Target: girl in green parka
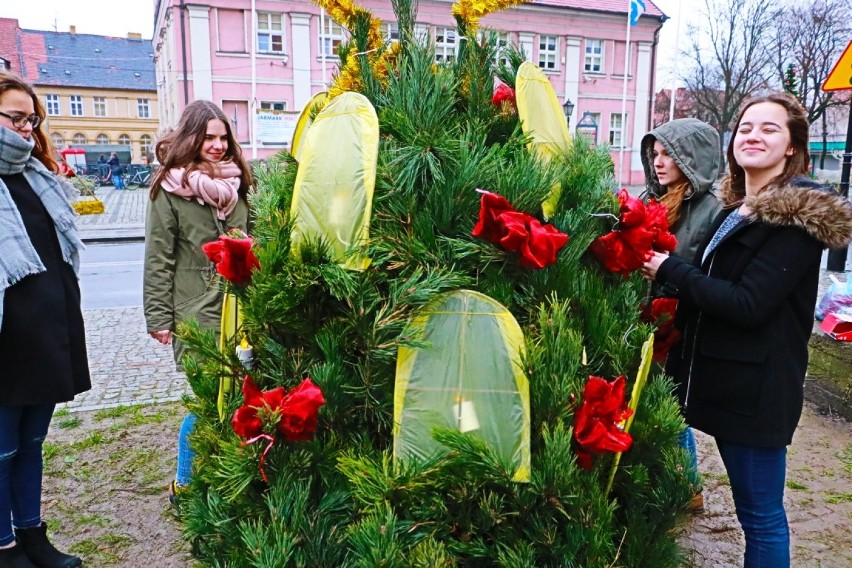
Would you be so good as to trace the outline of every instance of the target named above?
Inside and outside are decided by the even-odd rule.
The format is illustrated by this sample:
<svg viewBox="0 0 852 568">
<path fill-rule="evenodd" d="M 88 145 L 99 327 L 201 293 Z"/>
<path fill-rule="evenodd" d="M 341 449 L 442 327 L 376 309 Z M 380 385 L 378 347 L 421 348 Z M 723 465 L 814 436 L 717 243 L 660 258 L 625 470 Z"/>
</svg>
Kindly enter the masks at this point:
<svg viewBox="0 0 852 568">
<path fill-rule="evenodd" d="M 152 183 L 146 222 L 146 236 L 143 302 L 148 334 L 161 343 L 172 346 L 178 368 L 185 348 L 173 335 L 177 324 L 191 318 L 197 320 L 201 328 L 219 332 L 223 297 L 220 280 L 213 265 L 202 250 L 203 245 L 234 229 L 247 230 L 248 216 L 247 193 L 252 183 L 251 171 L 234 137 L 228 120 L 220 108 L 210 101 L 195 101 L 186 107 L 176 128 L 157 142 L 156 155 L 161 165 Z M 171 496 L 190 481 L 193 454 L 187 439 L 194 428 L 195 416 L 190 413 L 184 421 L 179 435 L 177 476 L 170 489 Z"/>
<path fill-rule="evenodd" d="M 645 135 L 641 143 L 641 158 L 645 172 L 646 186 L 645 199 L 654 198 L 668 208 L 667 216 L 670 229 L 677 239 L 677 245 L 673 254 L 693 263 L 695 254 L 723 205 L 713 192 L 713 185 L 720 173 L 720 149 L 718 133 L 709 125 L 692 117 L 670 121 Z M 703 509 L 703 498 L 697 460 L 697 447 L 693 431 L 688 426 L 681 435 L 681 444 L 690 456 L 692 468 L 691 474 L 695 495 L 689 508 L 698 512 Z M 663 287 L 652 285 L 652 297 L 668 295 Z"/>
</svg>

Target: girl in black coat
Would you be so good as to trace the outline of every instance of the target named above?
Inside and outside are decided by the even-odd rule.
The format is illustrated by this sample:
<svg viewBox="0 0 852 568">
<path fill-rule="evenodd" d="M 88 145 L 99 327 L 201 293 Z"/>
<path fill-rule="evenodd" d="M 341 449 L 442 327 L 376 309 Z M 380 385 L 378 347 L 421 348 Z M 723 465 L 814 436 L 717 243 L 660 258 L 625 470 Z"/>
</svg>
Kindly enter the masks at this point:
<svg viewBox="0 0 852 568">
<path fill-rule="evenodd" d="M 802 106 L 788 94 L 775 94 L 748 102 L 741 113 L 728 148 L 729 174 L 720 189 L 726 209 L 720 213 L 699 251 L 701 262 L 699 268 L 673 256 L 656 253 L 643 267 L 644 276 L 677 291 L 679 302 L 677 324 L 682 334 L 682 342 L 671 349 L 665 369 L 674 379 L 688 424 L 714 437 L 729 476 L 737 514 L 746 538 L 745 568 L 789 566 L 789 532 L 783 501 L 786 465 L 786 446 L 790 444 L 802 410 L 803 388 L 823 248 L 847 246 L 852 238 L 852 208 L 844 198 L 808 180 L 808 124 Z"/>
</svg>

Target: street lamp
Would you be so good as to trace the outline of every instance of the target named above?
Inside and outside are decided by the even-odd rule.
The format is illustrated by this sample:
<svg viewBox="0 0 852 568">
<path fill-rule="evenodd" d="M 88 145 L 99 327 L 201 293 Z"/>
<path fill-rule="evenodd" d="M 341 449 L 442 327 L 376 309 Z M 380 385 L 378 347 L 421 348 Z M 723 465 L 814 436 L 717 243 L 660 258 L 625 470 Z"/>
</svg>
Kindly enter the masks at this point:
<svg viewBox="0 0 852 568">
<path fill-rule="evenodd" d="M 562 106 L 565 117 L 568 124 L 570 127 L 570 118 L 573 112 L 575 105 L 570 99 L 566 97 L 564 104 Z"/>
</svg>

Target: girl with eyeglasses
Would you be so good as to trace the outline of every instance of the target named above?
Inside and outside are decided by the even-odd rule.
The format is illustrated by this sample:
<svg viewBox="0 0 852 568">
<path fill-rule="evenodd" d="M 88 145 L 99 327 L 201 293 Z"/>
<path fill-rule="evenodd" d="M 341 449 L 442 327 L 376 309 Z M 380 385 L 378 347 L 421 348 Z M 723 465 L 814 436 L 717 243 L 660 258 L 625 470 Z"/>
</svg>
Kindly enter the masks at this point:
<svg viewBox="0 0 852 568">
<path fill-rule="evenodd" d="M 43 465 L 42 448 L 56 403 L 71 401 L 75 395 L 91 388 L 77 274 L 82 244 L 75 223 L 75 216 L 52 154 L 53 148 L 40 126 L 45 112 L 32 87 L 16 76 L 0 70 L 0 388 L 3 392 L 0 401 L 0 568 L 81 567 L 81 558 L 59 552 L 48 540 L 40 509 Z"/>
</svg>

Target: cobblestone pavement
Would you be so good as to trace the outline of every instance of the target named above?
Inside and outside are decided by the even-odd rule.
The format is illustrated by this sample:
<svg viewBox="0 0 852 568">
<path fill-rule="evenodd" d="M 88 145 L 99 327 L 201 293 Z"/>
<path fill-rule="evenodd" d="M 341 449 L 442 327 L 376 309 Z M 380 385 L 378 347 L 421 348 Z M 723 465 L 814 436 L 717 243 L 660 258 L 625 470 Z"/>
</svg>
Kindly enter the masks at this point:
<svg viewBox="0 0 852 568">
<path fill-rule="evenodd" d="M 136 190 L 116 190 L 111 186 L 102 186 L 95 190 L 96 197 L 103 201 L 105 210 L 103 214 L 79 216 L 77 222 L 84 241 L 105 241 L 119 239 L 140 239 L 144 237 L 144 228 L 146 208 L 148 200 L 148 188 L 142 187 Z"/>
<path fill-rule="evenodd" d="M 92 382 L 92 389 L 77 396 L 73 401 L 59 406 L 74 410 L 91 410 L 125 405 L 146 404 L 178 400 L 189 390 L 185 375 L 175 370 L 171 346 L 160 345 L 146 334 L 142 306 L 85 310 L 86 339 Z"/>
</svg>

